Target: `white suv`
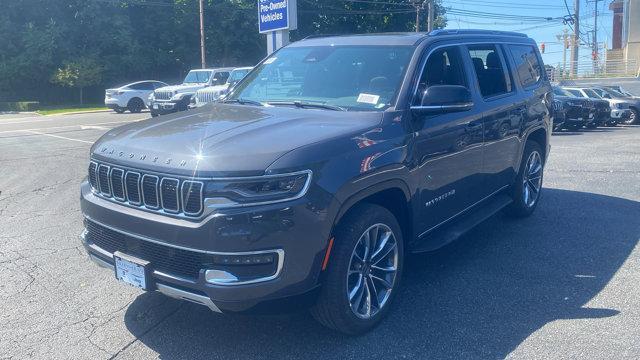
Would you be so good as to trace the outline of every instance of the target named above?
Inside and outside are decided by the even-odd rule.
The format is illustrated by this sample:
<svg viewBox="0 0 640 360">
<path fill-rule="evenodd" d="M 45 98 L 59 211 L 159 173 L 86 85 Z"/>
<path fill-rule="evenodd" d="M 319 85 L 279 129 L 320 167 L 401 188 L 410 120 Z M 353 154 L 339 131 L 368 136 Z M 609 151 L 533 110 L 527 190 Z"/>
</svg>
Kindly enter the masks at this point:
<svg viewBox="0 0 640 360">
<path fill-rule="evenodd" d="M 192 104 L 198 107 L 210 102 L 216 101 L 222 96 L 228 93 L 228 91 L 247 75 L 254 67 L 241 67 L 239 68 L 235 68 L 230 74 L 225 84 L 207 87 L 197 90 L 192 99 Z"/>
<path fill-rule="evenodd" d="M 205 87 L 225 84 L 233 68 L 218 68 L 214 69 L 201 69 L 189 71 L 181 85 L 167 86 L 155 90 L 149 98 L 151 115 L 156 116 L 173 112 L 187 110 L 191 99 L 197 90 Z"/>
<path fill-rule="evenodd" d="M 118 113 L 122 113 L 127 110 L 133 113 L 138 113 L 148 105 L 144 102 L 155 89 L 167 86 L 167 84 L 163 82 L 152 80 L 146 80 L 125 85 L 118 88 L 106 89 L 105 92 L 105 105 Z"/>
</svg>

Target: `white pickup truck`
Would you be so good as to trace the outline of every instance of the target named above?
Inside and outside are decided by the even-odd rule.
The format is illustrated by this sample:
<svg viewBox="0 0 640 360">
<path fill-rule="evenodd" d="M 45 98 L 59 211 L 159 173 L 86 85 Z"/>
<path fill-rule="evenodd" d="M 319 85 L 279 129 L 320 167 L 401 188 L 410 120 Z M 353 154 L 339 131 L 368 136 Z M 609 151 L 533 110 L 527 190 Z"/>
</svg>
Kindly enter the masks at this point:
<svg viewBox="0 0 640 360">
<path fill-rule="evenodd" d="M 210 86 L 216 86 L 225 84 L 233 68 L 216 68 L 212 69 L 203 69 L 191 70 L 186 76 L 182 84 L 178 85 L 168 86 L 156 89 L 149 97 L 150 110 L 152 116 L 187 110 L 192 96 L 200 89 Z"/>
</svg>

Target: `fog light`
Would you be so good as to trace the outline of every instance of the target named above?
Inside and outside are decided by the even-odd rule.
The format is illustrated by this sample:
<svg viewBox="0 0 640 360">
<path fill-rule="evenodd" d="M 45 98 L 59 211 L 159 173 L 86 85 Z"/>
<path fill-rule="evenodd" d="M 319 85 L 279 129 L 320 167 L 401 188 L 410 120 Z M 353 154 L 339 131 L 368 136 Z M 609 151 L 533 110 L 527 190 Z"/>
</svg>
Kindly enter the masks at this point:
<svg viewBox="0 0 640 360">
<path fill-rule="evenodd" d="M 268 254 L 241 255 L 216 255 L 213 259 L 213 263 L 217 265 L 248 265 L 269 264 L 275 262 L 275 254 L 272 253 Z"/>
</svg>

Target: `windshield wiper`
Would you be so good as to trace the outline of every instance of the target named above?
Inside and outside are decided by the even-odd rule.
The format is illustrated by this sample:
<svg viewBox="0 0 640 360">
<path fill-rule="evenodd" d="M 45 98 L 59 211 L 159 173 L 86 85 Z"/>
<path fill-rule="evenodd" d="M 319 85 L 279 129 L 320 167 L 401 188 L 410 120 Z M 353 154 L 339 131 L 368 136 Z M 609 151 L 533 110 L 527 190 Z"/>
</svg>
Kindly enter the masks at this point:
<svg viewBox="0 0 640 360">
<path fill-rule="evenodd" d="M 299 101 L 274 101 L 270 102 L 266 102 L 266 104 L 276 106 L 294 106 L 300 108 L 318 108 L 337 111 L 347 111 L 347 109 L 339 106 L 319 103 L 314 103 Z"/>
<path fill-rule="evenodd" d="M 265 106 L 265 104 L 257 101 L 239 98 L 235 99 L 232 99 L 224 100 L 221 102 L 226 103 L 237 103 L 243 105 L 249 104 L 252 105 L 261 106 Z"/>
</svg>

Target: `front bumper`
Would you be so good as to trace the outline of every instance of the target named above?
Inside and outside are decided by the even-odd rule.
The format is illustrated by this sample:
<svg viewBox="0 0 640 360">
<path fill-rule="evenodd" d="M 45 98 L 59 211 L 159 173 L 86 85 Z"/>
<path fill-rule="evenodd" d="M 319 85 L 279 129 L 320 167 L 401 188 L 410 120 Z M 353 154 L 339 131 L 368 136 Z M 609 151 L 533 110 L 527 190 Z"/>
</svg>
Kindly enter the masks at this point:
<svg viewBox="0 0 640 360">
<path fill-rule="evenodd" d="M 630 109 L 612 109 L 610 115 L 611 119 L 627 119 L 630 117 L 631 113 Z"/>
<path fill-rule="evenodd" d="M 216 213 L 198 221 L 167 216 L 129 207 L 106 200 L 93 194 L 85 181 L 81 188 L 81 207 L 86 221 L 132 237 L 128 249 L 135 252 L 139 244 L 153 243 L 156 248 L 162 247 L 166 257 L 179 256 L 179 252 L 189 251 L 207 255 L 226 253 L 243 253 L 278 250 L 282 250 L 282 262 L 275 277 L 258 282 L 237 284 L 217 284 L 207 281 L 207 268 L 202 268 L 192 277 L 155 268 L 151 261 L 151 281 L 155 287 L 150 289 L 165 293 L 170 292 L 180 298 L 205 305 L 214 310 L 227 312 L 246 311 L 265 303 L 269 303 L 311 292 L 318 287 L 321 265 L 330 234 L 334 213 L 330 209 L 337 209 L 334 199 L 322 191 L 315 191 L 311 188 L 305 197 L 284 203 L 239 209 L 231 209 Z M 89 233 L 85 233 L 83 243 L 91 258 L 102 265 L 114 266 L 113 254 L 97 245 Z M 134 253 L 127 254 L 149 261 Z"/>
<path fill-rule="evenodd" d="M 152 113 L 157 114 L 168 114 L 173 113 L 179 111 L 179 101 L 174 102 L 169 100 L 161 101 L 163 100 L 154 100 L 149 103 L 149 108 Z"/>
</svg>

